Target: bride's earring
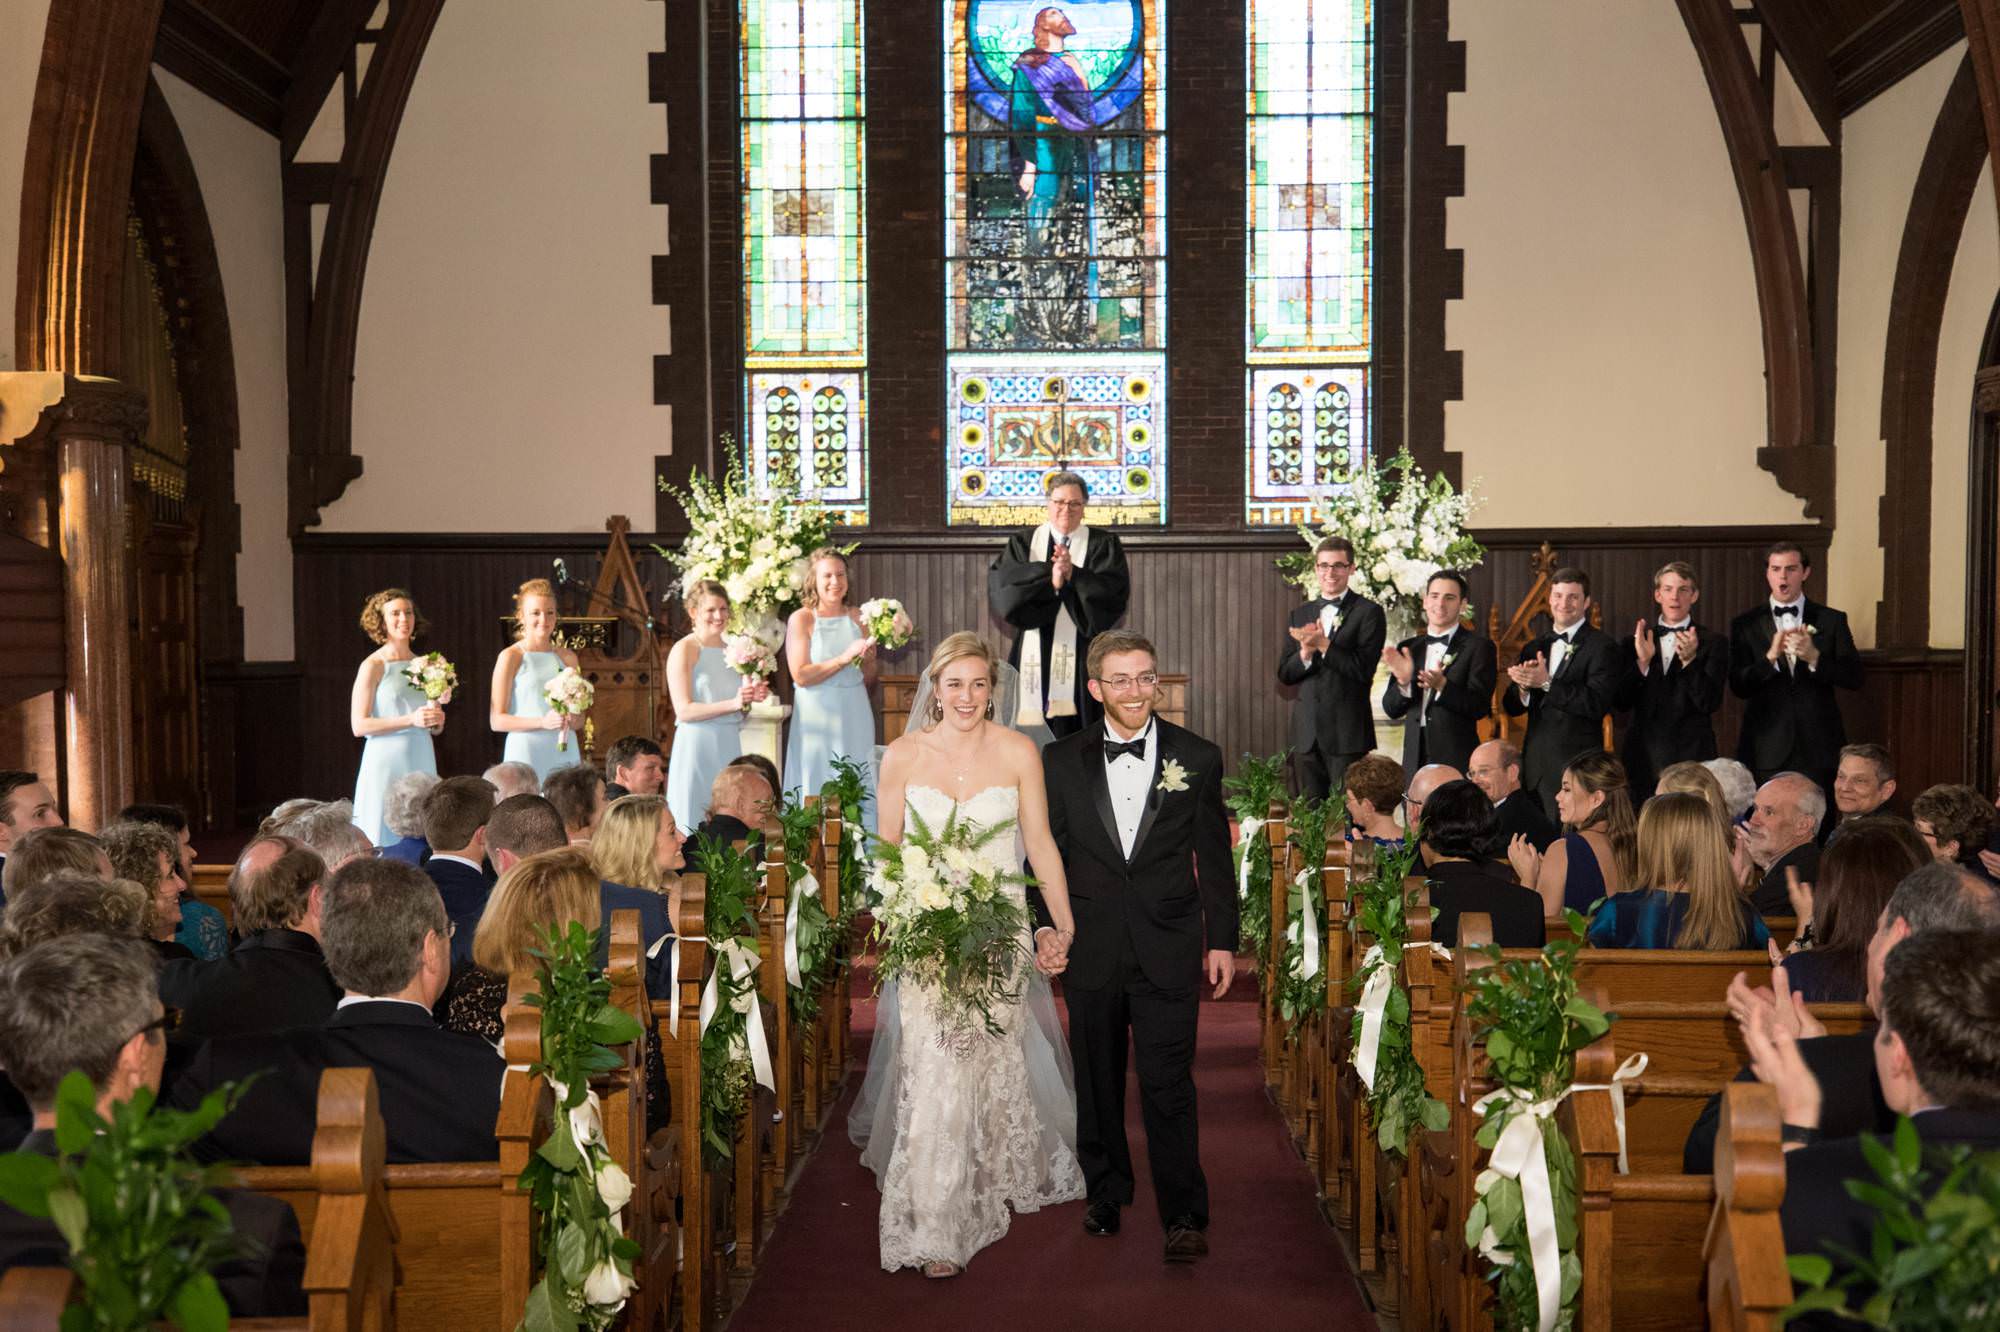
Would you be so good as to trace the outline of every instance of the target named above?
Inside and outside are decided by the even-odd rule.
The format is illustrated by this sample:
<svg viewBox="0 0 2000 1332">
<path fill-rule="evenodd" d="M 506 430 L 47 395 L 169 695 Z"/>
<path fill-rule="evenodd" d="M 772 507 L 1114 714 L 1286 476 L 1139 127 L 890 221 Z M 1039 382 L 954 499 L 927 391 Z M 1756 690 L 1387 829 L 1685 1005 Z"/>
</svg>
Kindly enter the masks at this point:
<svg viewBox="0 0 2000 1332">
<path fill-rule="evenodd" d="M 994 716 L 994 706 L 991 700 L 985 705 L 984 715 L 986 720 L 992 720 Z"/>
<path fill-rule="evenodd" d="M 934 698 L 930 704 L 928 711 L 929 718 L 933 722 L 940 722 L 944 714 L 941 701 Z"/>
</svg>

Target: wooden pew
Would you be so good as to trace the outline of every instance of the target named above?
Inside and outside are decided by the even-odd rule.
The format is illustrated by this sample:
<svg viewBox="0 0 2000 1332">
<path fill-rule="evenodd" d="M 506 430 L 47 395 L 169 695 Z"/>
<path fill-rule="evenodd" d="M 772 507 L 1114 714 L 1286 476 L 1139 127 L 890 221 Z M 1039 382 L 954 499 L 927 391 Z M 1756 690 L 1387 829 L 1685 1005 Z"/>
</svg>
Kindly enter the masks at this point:
<svg viewBox="0 0 2000 1332">
<path fill-rule="evenodd" d="M 625 1315 L 628 1327 L 654 1328 L 664 1316 L 672 1296 L 678 1257 L 678 1230 L 674 1215 L 680 1157 L 667 1129 L 655 1140 L 648 1132 L 647 1040 L 644 1036 L 622 1048 L 623 1066 L 591 1080 L 597 1090 L 608 1151 L 633 1182 L 633 1193 L 624 1214 L 625 1233 L 641 1247 L 633 1269 L 636 1286 Z M 612 1004 L 634 1018 L 644 1031 L 650 1026 L 651 1007 L 646 990 L 646 964 L 643 935 L 637 910 L 619 910 L 612 914 L 607 959 Z"/>
<path fill-rule="evenodd" d="M 775 1217 L 798 1145 L 798 1126 L 794 1108 L 799 1040 L 791 1015 L 784 955 L 790 876 L 785 856 L 782 827 L 773 818 L 764 826 L 764 896 L 759 912 L 762 961 L 759 971 L 759 984 L 769 1031 L 769 1046 L 776 1088 L 759 1191 L 764 1212 Z"/>
<path fill-rule="evenodd" d="M 1781 951 L 1789 947 L 1797 932 L 1797 921 L 1795 917 L 1765 917 L 1764 922 L 1774 941 Z M 1567 917 L 1563 915 L 1545 918 L 1545 936 L 1548 943 L 1571 938 Z"/>
<path fill-rule="evenodd" d="M 836 946 L 837 965 L 830 969 L 827 993 L 823 995 L 820 1015 L 824 1054 L 821 1060 L 821 1091 L 823 1104 L 830 1105 L 846 1074 L 851 1040 L 851 998 L 849 982 L 853 961 L 861 952 L 862 923 L 857 919 Z M 823 806 L 821 829 L 821 869 L 819 873 L 824 903 L 830 920 L 839 920 L 841 905 L 840 858 L 847 835 L 841 811 L 837 806 Z"/>
<path fill-rule="evenodd" d="M 1270 904 L 1269 926 L 1261 968 L 1261 1026 L 1260 1059 L 1267 1088 L 1276 1091 L 1282 1079 L 1282 1024 L 1278 1011 L 1278 977 L 1282 964 L 1288 909 L 1286 868 L 1289 856 L 1288 807 L 1274 799 L 1269 808 L 1267 822 L 1262 830 L 1270 852 L 1271 874 L 1267 892 Z"/>
<path fill-rule="evenodd" d="M 197 900 L 214 908 L 223 914 L 226 925 L 233 927 L 233 904 L 228 893 L 228 883 L 234 868 L 233 864 L 198 864 L 194 865 L 194 883 L 189 887 Z"/>
<path fill-rule="evenodd" d="M 1781 1325 L 1778 1315 L 1793 1299 L 1779 1210 L 1783 1200 L 1786 1179 L 1780 1116 L 1775 1090 L 1760 1083 L 1733 1083 L 1726 1089 L 1717 1144 L 1715 1180 L 1716 1201 L 1704 1242 L 1708 1327 L 1726 1332 L 1772 1332 Z"/>
<path fill-rule="evenodd" d="M 681 910 L 672 947 L 678 951 L 677 990 L 652 1006 L 673 1103 L 673 1137 L 680 1167 L 677 1175 L 679 1228 L 678 1326 L 685 1332 L 702 1332 L 717 1325 L 724 1315 L 728 1289 L 723 1249 L 723 1218 L 734 1216 L 729 1197 L 732 1173 L 711 1168 L 706 1159 L 701 1127 L 701 1064 L 700 1001 L 709 951 L 705 936 L 706 879 L 694 872 L 681 878 Z"/>
<path fill-rule="evenodd" d="M 395 1224 L 385 1193 L 384 1135 L 373 1071 L 366 1069 L 326 1069 L 320 1084 L 317 1123 L 310 1170 L 319 1204 L 307 1250 L 303 1281 L 309 1310 L 305 1318 L 233 1319 L 234 1328 L 307 1329 L 311 1332 L 362 1332 L 394 1327 L 392 1296 L 395 1284 Z M 14 1268 L 0 1282 L 0 1327 L 12 1332 L 56 1332 L 63 1311 L 77 1294 L 75 1275 L 66 1269 Z"/>
</svg>

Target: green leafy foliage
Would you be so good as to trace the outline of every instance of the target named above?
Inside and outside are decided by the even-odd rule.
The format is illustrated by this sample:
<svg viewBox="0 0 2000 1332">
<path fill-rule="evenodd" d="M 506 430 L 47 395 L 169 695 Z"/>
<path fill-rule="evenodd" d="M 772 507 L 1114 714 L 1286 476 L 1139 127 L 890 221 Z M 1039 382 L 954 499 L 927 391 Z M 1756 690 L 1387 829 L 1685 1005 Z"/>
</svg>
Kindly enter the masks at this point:
<svg viewBox="0 0 2000 1332">
<path fill-rule="evenodd" d="M 844 824 L 839 854 L 841 916 L 843 922 L 867 907 L 867 864 L 863 810 L 867 795 L 866 775 L 859 762 L 844 756 L 836 756 L 831 763 L 836 776 L 822 787 L 821 804 L 838 807 Z"/>
<path fill-rule="evenodd" d="M 1269 944 L 1271 855 L 1268 840 L 1259 832 L 1251 837 L 1247 851 L 1239 850 L 1239 931 L 1245 946 L 1250 949 L 1260 975 L 1267 965 Z M 1290 751 L 1261 758 L 1246 753 L 1237 774 L 1224 780 L 1225 801 L 1240 823 L 1267 818 L 1272 802 L 1286 796 L 1285 769 Z"/>
<path fill-rule="evenodd" d="M 1412 1044 L 1408 992 L 1396 981 L 1407 936 L 1406 913 L 1410 899 L 1404 883 L 1417 858 L 1417 835 L 1414 830 L 1401 848 L 1380 850 L 1373 878 L 1349 885 L 1355 908 L 1351 926 L 1373 937 L 1381 952 L 1374 966 L 1363 966 L 1351 982 L 1362 989 L 1377 969 L 1386 969 L 1391 980 L 1380 1028 L 1374 1084 L 1368 1098 L 1370 1119 L 1382 1150 L 1400 1158 L 1407 1155 L 1409 1141 L 1418 1127 L 1439 1131 L 1448 1124 L 1448 1106 L 1428 1096 Z M 1359 1011 L 1353 1019 L 1352 1042 L 1358 1046 L 1364 1019 Z"/>
<path fill-rule="evenodd" d="M 594 1273 L 607 1266 L 629 1282 L 639 1246 L 624 1237 L 605 1189 L 617 1189 L 606 1168 L 613 1170 L 589 1088 L 590 1076 L 621 1068 L 626 1060 L 612 1046 L 633 1043 L 644 1036 L 638 1019 L 610 1002 L 611 984 L 596 960 L 599 933 L 576 921 L 546 927 L 542 947 L 530 951 L 537 960 L 537 991 L 524 1000 L 541 1011 L 541 1060 L 530 1070 L 548 1082 L 557 1099 L 552 1131 L 519 1176 L 519 1187 L 532 1195 L 537 1223 L 536 1242 L 544 1273 L 530 1297 L 523 1326 L 533 1332 L 608 1327 L 623 1300 L 606 1305 L 592 1302 L 584 1292 Z"/>
<path fill-rule="evenodd" d="M 1302 1020 L 1326 1009 L 1327 983 L 1322 970 L 1307 976 L 1305 914 L 1313 913 L 1320 927 L 1317 935 L 1323 959 L 1325 910 L 1321 870 L 1325 858 L 1329 826 L 1342 806 L 1334 795 L 1320 802 L 1303 797 L 1292 803 L 1289 819 L 1288 843 L 1299 851 L 1295 861 L 1304 868 L 1304 884 L 1295 879 L 1287 886 L 1287 923 L 1281 970 L 1276 979 L 1279 1016 L 1295 1027 Z"/>
<path fill-rule="evenodd" d="M 1574 1083 L 1576 1053 L 1605 1033 L 1614 1020 L 1578 993 L 1577 960 L 1587 931 L 1583 916 L 1569 911 L 1570 937 L 1547 944 L 1536 959 L 1503 960 L 1497 946 L 1486 950 L 1496 965 L 1473 973 L 1465 1011 L 1484 1044 L 1494 1082 L 1518 1096 L 1494 1100 L 1476 1137 L 1480 1146 L 1491 1149 L 1514 1118 L 1529 1112 L 1522 1102 L 1558 1102 Z M 1488 1278 L 1496 1283 L 1498 1326 L 1507 1329 L 1535 1329 L 1540 1315 L 1520 1182 L 1488 1173 L 1465 1222 L 1466 1243 L 1477 1247 L 1484 1240 L 1514 1260 L 1490 1264 Z M 1571 1327 L 1582 1273 L 1576 1254 L 1578 1187 L 1574 1155 L 1550 1116 L 1537 1124 L 1550 1180 L 1561 1266 L 1561 1328 Z"/>
<path fill-rule="evenodd" d="M 1943 1332 L 2000 1326 L 2000 1153 L 1975 1154 L 1963 1144 L 1926 1153 L 1911 1120 L 1902 1118 L 1889 1144 L 1864 1136 L 1861 1144 L 1877 1181 L 1848 1180 L 1847 1192 L 1876 1211 L 1870 1251 L 1863 1255 L 1835 1245 L 1830 1251 L 1843 1260 L 1839 1268 L 1824 1254 L 1791 1255 L 1787 1266 L 1804 1290 L 1783 1315 L 1787 1321 L 1815 1311 L 1833 1312 L 1875 1327 L 1922 1332 Z"/>
<path fill-rule="evenodd" d="M 749 1050 L 747 992 L 755 987 L 754 973 L 738 978 L 723 953 L 723 941 L 730 941 L 753 954 L 757 951 L 756 903 L 761 891 L 755 867 L 745 852 L 726 846 L 705 842 L 697 854 L 697 868 L 707 877 L 705 927 L 709 941 L 718 1002 L 701 1038 L 703 1143 L 713 1162 L 732 1156 L 737 1123 L 751 1101 L 753 1072 Z"/>
<path fill-rule="evenodd" d="M 0 1157 L 0 1199 L 24 1214 L 52 1219 L 70 1249 L 69 1263 L 81 1286 L 82 1298 L 62 1315 L 63 1332 L 106 1332 L 147 1327 L 164 1318 L 191 1332 L 227 1328 L 229 1315 L 211 1272 L 240 1250 L 228 1212 L 211 1191 L 230 1182 L 228 1167 L 197 1165 L 187 1153 L 191 1144 L 215 1126 L 238 1101 L 243 1085 L 233 1084 L 211 1092 L 193 1112 L 157 1106 L 154 1092 L 143 1087 L 101 1116 L 94 1087 L 82 1072 L 70 1072 L 59 1086 L 56 1104 L 57 1159 L 20 1151 Z"/>
<path fill-rule="evenodd" d="M 816 1020 L 826 979 L 840 964 L 838 949 L 842 923 L 830 920 L 820 894 L 807 892 L 798 898 L 796 944 L 801 985 L 788 987 L 788 1001 L 795 1023 L 807 1028 Z M 782 830 L 788 885 L 797 885 L 808 871 L 812 849 L 819 836 L 820 818 L 816 807 L 807 805 L 796 792 L 787 792 L 779 798 L 774 812 Z"/>
</svg>

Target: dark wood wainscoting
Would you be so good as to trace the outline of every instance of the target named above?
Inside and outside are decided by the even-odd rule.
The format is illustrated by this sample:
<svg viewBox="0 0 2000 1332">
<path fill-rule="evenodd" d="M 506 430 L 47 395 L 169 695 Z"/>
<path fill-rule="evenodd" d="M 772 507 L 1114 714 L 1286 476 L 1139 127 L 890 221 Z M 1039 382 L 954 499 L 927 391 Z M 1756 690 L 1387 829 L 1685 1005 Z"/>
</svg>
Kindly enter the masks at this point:
<svg viewBox="0 0 2000 1332">
<path fill-rule="evenodd" d="M 1931 785 L 1966 781 L 1963 735 L 1964 722 L 1965 656 L 1963 650 L 1933 650 L 1920 653 L 1871 652 L 1864 654 L 1867 664 L 1867 686 L 1857 694 L 1843 695 L 1843 713 L 1851 739 L 1877 741 L 1890 746 L 1898 767 L 1897 807 L 1907 811 L 1910 800 Z"/>
<path fill-rule="evenodd" d="M 205 830 L 233 831 L 254 827 L 277 802 L 321 788 L 306 783 L 306 757 L 327 750 L 332 739 L 321 719 L 301 707 L 301 673 L 293 662 L 206 662 L 201 669 L 203 748 L 203 801 L 199 816 Z"/>
<path fill-rule="evenodd" d="M 432 628 L 419 647 L 442 651 L 459 666 L 463 687 L 438 748 L 442 771 L 475 773 L 497 759 L 502 745 L 483 720 L 489 670 L 504 641 L 501 623 L 519 581 L 553 574 L 560 559 L 579 604 L 605 545 L 598 534 L 455 535 L 309 534 L 294 541 L 299 702 L 298 780 L 304 793 L 331 796 L 348 791 L 361 747 L 348 733 L 347 706 L 354 670 L 370 647 L 356 621 L 366 595 L 387 585 L 410 588 Z M 1135 586 L 1126 624 L 1154 638 L 1165 669 L 1189 675 L 1189 720 L 1231 756 L 1282 748 L 1290 701 L 1273 680 L 1286 614 L 1297 599 L 1272 570 L 1272 557 L 1294 546 L 1289 535 L 1127 535 Z M 1651 611 L 1651 573 L 1667 560 L 1686 559 L 1700 570 L 1705 588 L 1700 618 L 1720 629 L 1733 613 L 1764 595 L 1761 551 L 1777 535 L 1799 538 L 1820 555 L 1824 538 L 1814 529 L 1605 529 L 1484 532 L 1490 557 L 1471 579 L 1482 626 L 1491 605 L 1510 612 L 1533 581 L 1531 557 L 1544 537 L 1591 574 L 1609 628 L 1616 631 Z M 904 601 L 919 629 L 919 639 L 885 663 L 891 673 L 915 673 L 942 636 L 969 627 L 1000 643 L 1009 636 L 985 603 L 985 573 L 998 541 L 985 533 L 864 535 L 853 568 L 856 596 L 891 595 Z M 1889 692 L 1870 689 L 1850 718 L 1856 738 L 1897 734 L 1899 751 L 1946 718 L 1945 731 L 1904 760 L 1906 774 L 1956 771 L 1959 653 L 1888 663 Z M 642 537 L 631 541 L 643 578 L 656 597 L 672 587 L 671 570 Z M 1724 745 L 1734 741 L 1734 701 L 1723 716 Z M 679 606 L 662 601 L 662 614 L 684 626 Z"/>
</svg>

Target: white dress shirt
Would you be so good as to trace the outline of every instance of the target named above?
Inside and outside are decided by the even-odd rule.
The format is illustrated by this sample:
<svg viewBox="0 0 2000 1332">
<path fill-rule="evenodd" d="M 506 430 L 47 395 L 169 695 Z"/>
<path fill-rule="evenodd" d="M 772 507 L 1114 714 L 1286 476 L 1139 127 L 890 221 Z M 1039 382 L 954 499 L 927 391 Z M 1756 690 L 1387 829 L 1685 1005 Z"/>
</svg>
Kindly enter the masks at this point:
<svg viewBox="0 0 2000 1332">
<path fill-rule="evenodd" d="M 1156 722 L 1150 718 L 1143 734 L 1133 739 L 1142 739 L 1145 746 L 1143 755 L 1137 759 L 1125 754 L 1105 758 L 1107 782 L 1122 849 L 1128 860 L 1132 853 L 1149 794 L 1157 758 L 1158 732 Z M 1107 742 L 1125 743 L 1107 719 L 1104 731 Z"/>
<path fill-rule="evenodd" d="M 1444 659 L 1449 653 L 1449 639 L 1456 635 L 1454 630 L 1444 636 L 1446 641 L 1433 641 L 1426 646 L 1421 672 L 1425 673 L 1442 668 Z M 1421 699 L 1419 709 L 1419 724 L 1420 728 L 1426 723 L 1429 704 L 1436 690 L 1420 689 Z"/>
<path fill-rule="evenodd" d="M 1670 672 L 1677 663 L 1677 651 L 1680 632 L 1690 627 L 1691 618 L 1670 626 L 1662 621 L 1657 635 L 1658 655 L 1662 663 L 1663 672 Z"/>
<path fill-rule="evenodd" d="M 1806 602 L 1803 596 L 1793 603 L 1780 603 L 1772 599 L 1770 603 L 1775 628 L 1802 629 L 1807 628 L 1804 616 Z M 1783 652 L 1786 664 L 1795 674 L 1798 655 L 1788 640 Z M 1788 608 L 1792 613 L 1783 617 L 1777 614 L 1780 608 Z"/>
<path fill-rule="evenodd" d="M 1339 627 L 1340 619 L 1339 599 L 1336 598 L 1321 607 L 1319 614 L 1319 626 L 1322 634 L 1330 638 Z"/>
<path fill-rule="evenodd" d="M 1573 624 L 1567 629 L 1557 629 L 1548 651 L 1548 670 L 1552 678 L 1558 673 L 1572 646 L 1570 640 L 1566 635 L 1574 635 L 1580 628 L 1580 624 Z"/>
</svg>

